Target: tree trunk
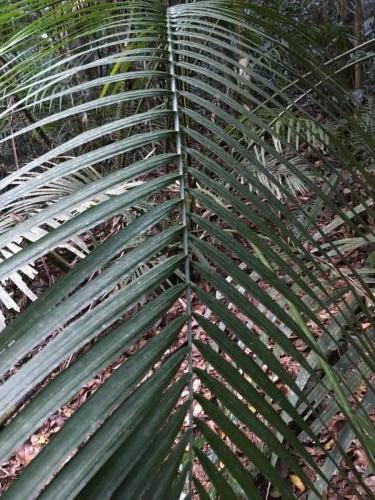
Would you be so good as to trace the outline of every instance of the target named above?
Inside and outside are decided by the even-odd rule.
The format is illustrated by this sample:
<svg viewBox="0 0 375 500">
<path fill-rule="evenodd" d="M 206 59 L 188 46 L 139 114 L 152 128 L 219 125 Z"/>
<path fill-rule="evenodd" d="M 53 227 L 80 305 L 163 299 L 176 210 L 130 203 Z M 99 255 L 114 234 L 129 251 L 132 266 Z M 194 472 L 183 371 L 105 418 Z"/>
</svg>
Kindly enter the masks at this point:
<svg viewBox="0 0 375 500">
<path fill-rule="evenodd" d="M 362 2 L 362 0 L 355 0 L 355 15 L 354 22 L 355 42 L 355 46 L 358 46 L 362 44 L 364 39 L 363 33 L 364 17 Z M 364 76 L 364 68 L 363 63 L 357 63 L 354 67 L 354 72 L 353 85 L 355 90 L 363 88 Z"/>
</svg>

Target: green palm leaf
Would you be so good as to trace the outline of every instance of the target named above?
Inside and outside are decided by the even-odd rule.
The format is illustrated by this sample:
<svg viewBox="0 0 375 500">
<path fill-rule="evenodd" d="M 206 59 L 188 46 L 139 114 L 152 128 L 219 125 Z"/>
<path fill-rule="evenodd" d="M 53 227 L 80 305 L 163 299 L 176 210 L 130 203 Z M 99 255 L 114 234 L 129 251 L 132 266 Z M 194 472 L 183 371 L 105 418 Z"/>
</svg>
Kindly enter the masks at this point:
<svg viewBox="0 0 375 500">
<path fill-rule="evenodd" d="M 7 174 L 0 179 L 1 228 L 0 252 L 18 242 L 18 249 L 0 257 L 0 277 L 3 284 L 35 268 L 52 252 L 63 258 L 63 250 L 91 236 L 94 243 L 68 265 L 48 288 L 29 293 L 32 299 L 14 319 L 4 311 L 6 326 L 0 333 L 0 462 L 5 464 L 64 407 L 70 416 L 4 493 L 4 498 L 255 498 L 266 498 L 269 492 L 291 499 L 302 488 L 313 498 L 323 498 L 334 474 L 350 472 L 355 481 L 347 482 L 352 494 L 371 498 L 365 474 L 360 474 L 347 453 L 353 441 L 365 451 L 369 474 L 375 462 L 375 434 L 370 416 L 374 406 L 374 301 L 371 262 L 362 267 L 352 253 L 373 245 L 373 137 L 353 113 L 350 95 L 337 77 L 345 66 L 341 55 L 328 61 L 314 34 L 271 7 L 265 9 L 247 1 L 212 0 L 168 6 L 157 0 L 107 2 L 103 0 L 31 1 L 1 2 L 0 121 L 13 124 L 0 138 L 0 148 L 16 148 L 19 141 L 40 142 L 45 150 L 36 157 L 23 159 L 17 170 L 7 164 Z M 365 44 L 366 54 L 351 51 L 351 64 L 372 58 L 370 42 Z M 333 123 L 355 138 L 355 148 L 345 142 Z M 307 113 L 311 106 L 331 123 L 326 126 Z M 346 421 L 340 434 L 332 431 L 336 417 Z M 32 241 L 26 236 L 38 229 L 41 236 Z M 324 210 L 330 218 L 324 226 L 319 219 Z M 90 389 L 93 378 L 101 381 Z"/>
</svg>

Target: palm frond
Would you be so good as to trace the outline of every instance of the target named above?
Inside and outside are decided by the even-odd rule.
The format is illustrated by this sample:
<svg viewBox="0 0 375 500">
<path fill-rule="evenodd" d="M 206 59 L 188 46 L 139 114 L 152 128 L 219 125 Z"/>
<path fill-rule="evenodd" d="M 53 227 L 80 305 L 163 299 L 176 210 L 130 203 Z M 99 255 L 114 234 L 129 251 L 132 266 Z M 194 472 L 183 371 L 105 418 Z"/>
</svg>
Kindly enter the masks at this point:
<svg viewBox="0 0 375 500">
<path fill-rule="evenodd" d="M 349 471 L 355 479 L 346 485 L 355 496 L 372 495 L 364 474 L 360 474 L 346 453 L 355 439 L 372 467 L 375 461 L 375 435 L 371 421 L 373 408 L 374 298 L 370 280 L 373 266 L 362 266 L 351 256 L 373 244 L 373 169 L 329 127 L 315 118 L 324 115 L 329 123 L 346 119 L 370 151 L 374 144 L 354 118 L 351 97 L 337 78 L 339 57 L 328 63 L 310 32 L 277 10 L 242 1 L 209 0 L 167 7 L 157 0 L 122 2 L 89 1 L 35 2 L 19 1 L 0 16 L 2 24 L 12 18 L 15 29 L 2 31 L 0 91 L 4 103 L 0 120 L 32 111 L 37 120 L 10 129 L 0 144 L 10 144 L 12 140 L 32 141 L 36 132 L 54 137 L 40 156 L 28 158 L 0 180 L 0 201 L 3 211 L 0 249 L 18 242 L 19 248 L 0 263 L 0 281 L 35 267 L 51 250 L 67 245 L 82 252 L 69 268 L 0 333 L 0 462 L 5 462 L 64 406 L 70 416 L 4 494 L 4 498 L 191 498 L 265 498 L 269 491 L 291 499 L 300 483 L 312 498 L 322 498 L 328 488 L 335 489 L 332 475 Z M 122 226 L 90 246 L 90 236 L 121 216 Z M 346 421 L 341 433 L 332 433 L 332 424 L 338 415 Z M 87 389 L 95 376 L 106 380 L 94 392 Z M 28 234 L 38 231 L 38 237 L 26 244 Z M 24 214 L 23 220 L 11 220 L 11 213 Z M 322 212 L 329 214 L 329 222 L 320 220 Z M 271 67 L 276 80 L 268 80 Z"/>
</svg>

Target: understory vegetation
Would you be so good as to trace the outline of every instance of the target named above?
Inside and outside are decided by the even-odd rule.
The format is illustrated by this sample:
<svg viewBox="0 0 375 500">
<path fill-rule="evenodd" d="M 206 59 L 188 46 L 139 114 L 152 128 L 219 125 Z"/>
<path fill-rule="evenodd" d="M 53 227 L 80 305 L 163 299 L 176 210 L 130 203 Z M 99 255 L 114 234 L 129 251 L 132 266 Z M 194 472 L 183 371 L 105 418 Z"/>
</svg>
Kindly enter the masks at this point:
<svg viewBox="0 0 375 500">
<path fill-rule="evenodd" d="M 375 197 L 375 80 L 374 41 L 375 5 L 361 0 L 284 1 L 202 0 L 191 3 L 155 0 L 0 0 L 0 494 L 6 499 L 236 499 L 375 499 Z"/>
</svg>

